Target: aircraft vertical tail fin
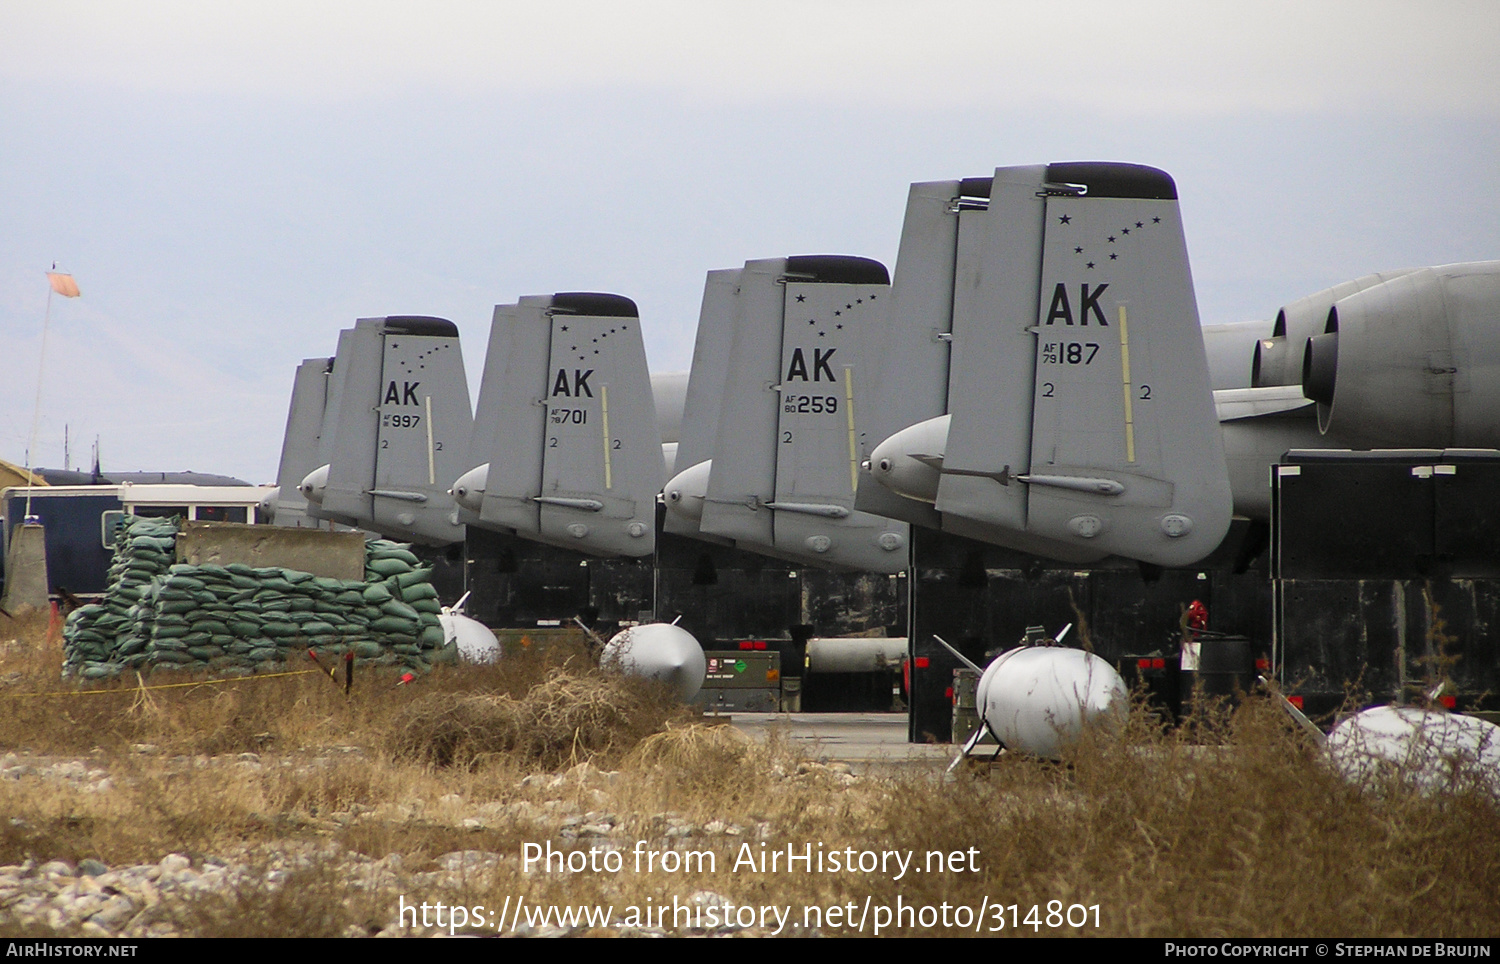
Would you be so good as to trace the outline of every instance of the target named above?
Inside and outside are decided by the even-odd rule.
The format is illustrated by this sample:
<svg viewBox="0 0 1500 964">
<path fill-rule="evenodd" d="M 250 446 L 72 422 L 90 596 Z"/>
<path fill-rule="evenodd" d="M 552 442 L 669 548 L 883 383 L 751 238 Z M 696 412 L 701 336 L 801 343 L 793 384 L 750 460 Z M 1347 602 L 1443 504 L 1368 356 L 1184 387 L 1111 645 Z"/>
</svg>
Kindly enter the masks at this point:
<svg viewBox="0 0 1500 964">
<path fill-rule="evenodd" d="M 704 532 L 733 539 L 742 547 L 844 568 L 891 572 L 905 568 L 908 537 L 905 524 L 854 509 L 860 464 L 870 446 L 860 419 L 867 372 L 861 364 L 862 333 L 878 327 L 890 288 L 885 267 L 868 259 L 837 256 L 805 256 L 747 262 L 739 280 L 732 345 L 701 526 Z"/>
<path fill-rule="evenodd" d="M 327 400 L 318 444 L 317 469 L 304 478 L 301 488 L 309 498 L 308 517 L 315 519 L 356 526 L 355 515 L 365 508 L 362 493 L 373 483 L 374 429 L 358 412 L 359 404 L 351 400 L 356 395 L 363 396 L 366 409 L 372 404 L 379 378 L 380 350 L 378 334 L 369 330 L 357 328 L 341 329 L 327 387 Z M 330 504 L 327 500 L 329 478 L 336 460 L 340 460 L 341 497 Z M 340 427 L 345 422 L 352 424 L 341 437 L 349 449 L 357 449 L 361 458 L 340 458 Z M 315 477 L 321 477 L 320 484 L 314 485 Z M 356 473 L 356 478 L 349 480 L 350 473 Z"/>
<path fill-rule="evenodd" d="M 472 464 L 491 458 L 497 449 L 505 423 L 503 412 L 503 389 L 506 384 L 506 363 L 509 356 L 510 341 L 514 328 L 513 317 L 517 309 L 516 305 L 498 305 L 494 308 L 472 429 L 465 451 L 471 469 L 455 482 L 454 491 L 462 522 L 472 524 L 480 522 L 480 510 L 489 463 L 476 467 Z"/>
<path fill-rule="evenodd" d="M 295 527 L 310 524 L 307 514 L 308 502 L 300 490 L 301 480 L 321 464 L 318 460 L 320 436 L 324 422 L 330 376 L 335 358 L 305 359 L 296 370 L 277 478 L 277 492 L 272 505 L 275 524 L 286 527 Z"/>
<path fill-rule="evenodd" d="M 675 463 L 681 435 L 686 393 L 689 379 L 689 372 L 665 372 L 651 374 L 650 382 L 657 427 L 662 443 L 665 477 L 670 478 L 675 472 Z"/>
<path fill-rule="evenodd" d="M 866 367 L 870 372 L 864 420 L 872 447 L 904 428 L 946 414 L 954 291 L 954 266 L 958 251 L 960 222 L 969 220 L 985 207 L 978 199 L 989 197 L 989 178 L 917 183 L 911 184 L 887 311 L 879 332 L 866 339 Z M 856 505 L 860 510 L 939 528 L 940 518 L 929 504 L 899 496 L 864 473 L 858 489 Z"/>
<path fill-rule="evenodd" d="M 322 512 L 397 538 L 439 545 L 460 541 L 464 536 L 447 486 L 462 468 L 464 449 L 472 430 L 473 418 L 456 326 L 447 320 L 415 316 L 359 319 L 349 340 L 350 358 L 341 386 L 336 428 Z"/>
<path fill-rule="evenodd" d="M 635 303 L 613 294 L 562 293 L 547 297 L 522 299 L 514 309 L 497 308 L 484 390 L 497 422 L 480 516 L 481 523 L 511 529 L 526 538 L 603 555 L 645 556 L 654 552 L 655 500 L 663 481 L 662 445 Z M 497 391 L 488 383 L 503 368 L 492 356 L 504 351 L 503 379 Z"/>
<path fill-rule="evenodd" d="M 994 176 L 912 184 L 909 195 L 889 311 L 874 343 L 880 353 L 878 384 L 870 415 L 871 459 L 858 491 L 858 508 L 931 528 L 946 529 L 1027 552 L 1080 562 L 1102 557 L 1102 552 L 1074 547 L 961 515 L 970 501 L 990 508 L 993 471 L 984 441 L 986 427 L 994 419 L 1014 425 L 1030 412 L 1015 412 L 1013 397 L 1002 392 L 1017 374 L 1009 369 L 1003 382 L 994 369 L 1007 363 L 1003 333 L 995 328 L 995 287 L 1017 276 L 1035 278 L 1035 254 L 1026 250 L 1039 240 L 1009 221 L 1040 218 L 1024 203 L 1044 179 L 1045 167 L 1003 169 Z M 970 452 L 960 448 L 958 468 L 944 475 L 944 463 L 954 407 L 974 410 L 965 422 L 975 430 Z M 940 482 L 949 515 L 938 512 Z M 961 461 L 978 456 L 978 464 L 966 466 Z"/>
<path fill-rule="evenodd" d="M 785 258 L 747 262 L 739 275 L 733 300 L 731 344 L 714 438 L 713 462 L 700 525 L 702 532 L 756 545 L 769 546 L 775 542 L 771 510 L 763 508 L 774 496 L 784 290 L 781 284 L 785 268 Z"/>
<path fill-rule="evenodd" d="M 488 448 L 471 450 L 471 463 L 487 458 L 490 466 L 479 515 L 481 524 L 535 536 L 539 531 L 539 505 L 534 500 L 541 490 L 548 371 L 550 363 L 550 324 L 547 314 L 550 297 L 524 297 L 515 305 L 495 307 L 481 394 L 481 405 L 485 407 L 485 424 L 475 432 L 493 433 Z"/>
<path fill-rule="evenodd" d="M 707 536 L 700 529 L 700 512 L 720 419 L 720 409 L 729 375 L 730 356 L 734 341 L 734 315 L 742 269 L 721 269 L 708 272 L 696 331 L 694 353 L 686 391 L 675 459 L 666 494 L 667 506 L 663 527 L 665 531 L 694 537 Z M 697 482 L 691 486 L 682 485 L 683 473 L 692 472 Z"/>
<path fill-rule="evenodd" d="M 954 369 L 949 384 L 951 421 L 936 504 L 940 511 L 1081 549 L 1122 555 L 1161 565 L 1185 565 L 1212 552 L 1229 526 L 1231 498 L 1174 185 L 1168 174 L 1151 168 L 1125 164 L 1076 163 L 997 171 L 989 208 L 990 232 L 974 271 L 972 305 L 955 304 Z"/>
<path fill-rule="evenodd" d="M 959 245 L 954 269 L 953 357 L 948 386 L 948 411 L 952 416 L 936 506 L 944 514 L 981 521 L 1010 530 L 1026 530 L 1026 488 L 1007 484 L 1009 475 L 1029 462 L 1036 335 L 1034 329 L 1042 258 L 1045 168 L 1031 166 L 997 170 L 985 209 L 961 216 Z"/>
</svg>

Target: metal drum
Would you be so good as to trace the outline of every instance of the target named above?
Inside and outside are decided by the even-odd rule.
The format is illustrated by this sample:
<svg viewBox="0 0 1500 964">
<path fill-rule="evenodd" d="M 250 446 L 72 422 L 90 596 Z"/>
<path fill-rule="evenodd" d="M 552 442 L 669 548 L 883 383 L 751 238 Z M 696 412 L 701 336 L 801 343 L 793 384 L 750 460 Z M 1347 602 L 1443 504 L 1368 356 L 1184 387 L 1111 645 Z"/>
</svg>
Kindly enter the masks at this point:
<svg viewBox="0 0 1500 964">
<path fill-rule="evenodd" d="M 1252 691 L 1256 679 L 1255 658 L 1251 639 L 1242 636 L 1204 637 L 1199 642 L 1199 657 L 1197 672 L 1184 672 L 1183 683 L 1202 706 L 1220 702 L 1231 708 L 1237 706 L 1241 697 Z"/>
</svg>

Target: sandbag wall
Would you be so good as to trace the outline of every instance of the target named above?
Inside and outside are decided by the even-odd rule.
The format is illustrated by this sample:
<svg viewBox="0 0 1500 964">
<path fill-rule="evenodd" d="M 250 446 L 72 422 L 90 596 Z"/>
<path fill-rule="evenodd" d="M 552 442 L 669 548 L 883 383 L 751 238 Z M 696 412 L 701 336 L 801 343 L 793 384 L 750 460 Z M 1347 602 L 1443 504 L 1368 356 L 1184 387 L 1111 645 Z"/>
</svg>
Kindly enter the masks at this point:
<svg viewBox="0 0 1500 964">
<path fill-rule="evenodd" d="M 404 545 L 376 539 L 366 543 L 366 578 L 364 582 L 335 579 L 282 568 L 254 568 L 241 564 L 193 566 L 175 563 L 176 519 L 127 518 L 119 534 L 104 603 L 79 608 L 68 616 L 64 630 L 64 674 L 99 679 L 130 669 L 202 669 L 232 675 L 272 669 L 279 662 L 306 661 L 309 648 L 330 664 L 352 650 L 361 663 L 399 664 L 425 670 L 441 652 L 443 633 L 437 617 L 441 610 L 428 570 Z"/>
</svg>

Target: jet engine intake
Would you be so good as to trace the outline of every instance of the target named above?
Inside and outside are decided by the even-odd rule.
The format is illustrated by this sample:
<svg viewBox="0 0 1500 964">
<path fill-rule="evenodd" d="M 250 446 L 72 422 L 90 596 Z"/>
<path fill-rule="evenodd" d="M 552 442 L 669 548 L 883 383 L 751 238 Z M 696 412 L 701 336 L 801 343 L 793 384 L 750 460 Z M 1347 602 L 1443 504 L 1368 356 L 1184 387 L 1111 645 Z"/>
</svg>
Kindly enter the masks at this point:
<svg viewBox="0 0 1500 964">
<path fill-rule="evenodd" d="M 1302 387 L 1305 395 L 1316 402 L 1321 433 L 1353 448 L 1415 447 L 1500 447 L 1500 340 L 1495 337 L 1500 315 L 1500 261 L 1431 267 L 1404 274 L 1338 300 L 1329 308 L 1322 333 L 1309 338 L 1303 353 Z"/>
</svg>

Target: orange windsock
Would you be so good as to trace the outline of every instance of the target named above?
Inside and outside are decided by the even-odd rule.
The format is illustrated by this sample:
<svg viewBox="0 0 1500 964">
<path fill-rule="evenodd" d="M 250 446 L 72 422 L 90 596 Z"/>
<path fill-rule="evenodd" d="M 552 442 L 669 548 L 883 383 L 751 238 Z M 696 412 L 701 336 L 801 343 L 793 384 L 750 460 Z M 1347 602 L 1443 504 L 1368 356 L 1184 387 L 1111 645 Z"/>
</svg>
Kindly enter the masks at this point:
<svg viewBox="0 0 1500 964">
<path fill-rule="evenodd" d="M 48 271 L 47 274 L 52 290 L 63 297 L 80 297 L 80 291 L 74 278 L 68 273 Z"/>
</svg>

